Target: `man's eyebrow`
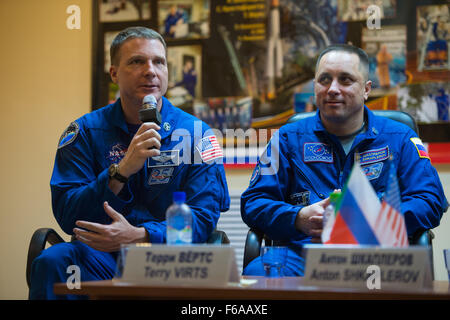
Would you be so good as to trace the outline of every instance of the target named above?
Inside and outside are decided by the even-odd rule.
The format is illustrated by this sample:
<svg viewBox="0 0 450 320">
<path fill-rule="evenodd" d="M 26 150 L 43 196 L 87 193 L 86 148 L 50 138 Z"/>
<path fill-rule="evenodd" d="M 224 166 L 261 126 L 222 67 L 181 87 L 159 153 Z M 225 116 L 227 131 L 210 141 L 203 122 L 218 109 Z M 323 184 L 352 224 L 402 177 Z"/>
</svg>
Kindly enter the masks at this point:
<svg viewBox="0 0 450 320">
<path fill-rule="evenodd" d="M 127 61 L 130 61 L 136 59 L 142 59 L 146 60 L 150 58 L 149 57 L 145 55 L 139 54 L 134 54 L 136 55 L 132 55 Z M 160 55 L 156 55 L 152 57 L 154 58 L 152 59 L 166 60 L 166 58 L 164 56 Z"/>
<path fill-rule="evenodd" d="M 356 76 L 352 74 L 344 71 L 338 74 L 338 77 L 347 76 L 353 78 Z M 331 77 L 331 74 L 330 73 L 325 71 L 325 72 L 320 73 L 317 77 L 319 78 L 327 76 L 327 77 Z"/>
<path fill-rule="evenodd" d="M 339 76 L 347 76 L 352 78 L 356 77 L 352 74 L 347 72 L 343 72 L 339 73 Z"/>
<path fill-rule="evenodd" d="M 331 75 L 327 72 L 323 72 L 319 74 L 318 75 L 317 77 L 319 78 L 325 76 L 329 76 Z"/>
<path fill-rule="evenodd" d="M 148 58 L 143 55 L 137 54 L 135 55 L 133 55 L 127 59 L 127 61 L 131 61 L 137 59 L 146 59 Z"/>
</svg>

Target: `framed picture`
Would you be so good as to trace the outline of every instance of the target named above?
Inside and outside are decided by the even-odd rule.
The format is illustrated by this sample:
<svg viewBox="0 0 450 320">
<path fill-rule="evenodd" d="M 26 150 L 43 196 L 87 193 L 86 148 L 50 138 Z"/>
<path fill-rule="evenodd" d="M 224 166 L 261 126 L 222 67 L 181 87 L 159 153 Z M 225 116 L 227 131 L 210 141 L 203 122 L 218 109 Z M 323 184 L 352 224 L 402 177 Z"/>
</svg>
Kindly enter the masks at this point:
<svg viewBox="0 0 450 320">
<path fill-rule="evenodd" d="M 430 123 L 441 122 L 450 123 L 449 115 L 450 101 L 450 82 L 426 82 L 424 83 L 419 83 L 409 84 L 401 86 L 398 92 L 398 103 L 400 110 L 405 111 L 412 115 L 418 123 Z"/>
<path fill-rule="evenodd" d="M 194 115 L 206 123 L 212 128 L 216 128 L 225 137 L 227 129 L 239 129 L 246 130 L 251 128 L 253 112 L 252 111 L 252 97 L 224 97 L 222 98 L 207 98 L 202 101 L 196 101 L 194 104 Z"/>
<path fill-rule="evenodd" d="M 417 40 L 418 62 L 418 70 L 450 70 L 449 45 L 450 47 L 450 4 L 443 4 L 445 5 L 417 6 Z"/>
<path fill-rule="evenodd" d="M 166 95 L 174 105 L 192 113 L 193 104 L 194 100 L 202 97 L 202 47 L 199 45 L 187 45 L 183 46 L 169 46 L 167 52 L 167 58 L 169 77 L 169 87 Z"/>
<path fill-rule="evenodd" d="M 407 79 L 405 71 L 406 67 L 407 37 L 407 30 L 406 25 L 400 25 L 398 26 L 385 26 L 380 29 L 372 29 L 364 28 L 362 31 L 362 49 L 365 50 L 369 57 L 369 78 L 372 82 L 372 87 L 371 96 L 378 96 L 388 94 L 399 84 L 404 83 Z"/>
<path fill-rule="evenodd" d="M 380 16 L 381 19 L 388 18 L 392 18 L 395 16 L 396 4 L 396 0 L 337 0 L 338 4 L 338 18 L 340 21 L 344 21 L 348 22 L 353 21 L 362 21 L 366 20 L 369 16 L 367 10 L 370 6 L 374 5 L 378 7 Z"/>
<path fill-rule="evenodd" d="M 99 4 L 99 22 L 117 22 L 130 21 L 145 20 L 149 20 L 151 15 L 150 8 L 150 0 L 100 0 L 98 4 Z"/>
<path fill-rule="evenodd" d="M 111 64 L 110 53 L 110 49 L 112 42 L 114 39 L 119 33 L 119 31 L 110 31 L 104 33 L 104 72 L 108 74 L 110 69 Z"/>
<path fill-rule="evenodd" d="M 158 0 L 158 19 L 159 31 L 168 41 L 176 39 L 190 39 L 207 38 L 210 34 L 210 0 Z"/>
</svg>

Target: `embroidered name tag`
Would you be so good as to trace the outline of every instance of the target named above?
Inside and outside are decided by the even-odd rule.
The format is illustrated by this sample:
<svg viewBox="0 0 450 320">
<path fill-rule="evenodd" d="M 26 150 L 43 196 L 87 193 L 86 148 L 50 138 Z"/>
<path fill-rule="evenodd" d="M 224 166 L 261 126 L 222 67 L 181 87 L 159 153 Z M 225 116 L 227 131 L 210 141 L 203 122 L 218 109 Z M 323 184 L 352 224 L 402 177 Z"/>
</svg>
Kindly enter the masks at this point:
<svg viewBox="0 0 450 320">
<path fill-rule="evenodd" d="M 362 169 L 368 180 L 372 180 L 378 178 L 380 175 L 383 167 L 383 163 L 381 162 L 373 164 L 370 165 L 364 166 L 363 165 Z"/>
<path fill-rule="evenodd" d="M 174 167 L 163 167 L 159 168 L 158 166 L 158 168 L 154 168 L 152 169 L 148 183 L 150 185 L 161 184 L 165 184 L 169 182 L 174 170 Z"/>
<path fill-rule="evenodd" d="M 389 158 L 389 150 L 387 145 L 386 147 L 378 149 L 369 150 L 361 153 L 359 154 L 360 158 L 360 163 L 361 165 L 368 164 L 385 160 Z"/>
<path fill-rule="evenodd" d="M 168 150 L 164 151 L 160 151 L 160 155 L 148 159 L 148 168 L 157 167 L 178 166 L 179 164 L 179 150 Z"/>
<path fill-rule="evenodd" d="M 304 162 L 318 162 L 333 163 L 333 155 L 332 151 L 331 146 L 328 145 L 323 143 L 305 143 L 303 152 L 304 158 Z"/>
</svg>

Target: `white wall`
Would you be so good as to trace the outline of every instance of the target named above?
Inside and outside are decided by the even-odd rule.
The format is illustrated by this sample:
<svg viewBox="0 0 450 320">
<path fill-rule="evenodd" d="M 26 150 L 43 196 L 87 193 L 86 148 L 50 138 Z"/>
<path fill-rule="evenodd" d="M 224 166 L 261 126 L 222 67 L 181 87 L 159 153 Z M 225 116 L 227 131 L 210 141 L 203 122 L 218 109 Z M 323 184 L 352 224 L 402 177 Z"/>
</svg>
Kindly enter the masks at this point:
<svg viewBox="0 0 450 320">
<path fill-rule="evenodd" d="M 52 227 L 60 231 L 51 212 L 49 183 L 59 137 L 69 123 L 91 109 L 91 20 L 92 5 L 90 0 L 0 0 L 0 38 L 2 42 L 0 53 L 0 95 L 1 99 L 0 134 L 1 155 L 0 164 L 1 171 L 0 206 L 0 299 L 26 299 L 28 294 L 25 276 L 27 250 L 32 233 L 39 227 Z M 67 30 L 65 21 L 69 16 L 66 12 L 66 7 L 75 4 L 81 8 L 81 30 Z"/>
</svg>

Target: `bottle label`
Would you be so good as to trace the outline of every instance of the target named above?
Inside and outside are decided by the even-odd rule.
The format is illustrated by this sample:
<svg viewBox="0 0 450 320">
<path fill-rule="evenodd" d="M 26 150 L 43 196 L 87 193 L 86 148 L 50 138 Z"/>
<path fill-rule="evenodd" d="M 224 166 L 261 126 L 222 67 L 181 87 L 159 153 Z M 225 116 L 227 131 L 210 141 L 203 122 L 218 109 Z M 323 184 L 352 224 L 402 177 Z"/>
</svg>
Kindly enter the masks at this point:
<svg viewBox="0 0 450 320">
<path fill-rule="evenodd" d="M 168 226 L 167 227 L 167 244 L 188 244 L 192 243 L 192 230 L 191 226 L 186 226 L 182 229 L 177 229 L 176 227 Z"/>
</svg>

